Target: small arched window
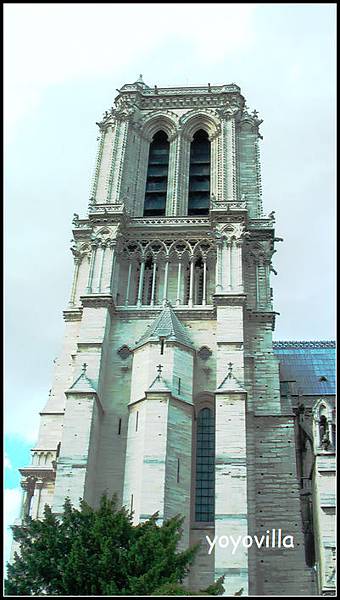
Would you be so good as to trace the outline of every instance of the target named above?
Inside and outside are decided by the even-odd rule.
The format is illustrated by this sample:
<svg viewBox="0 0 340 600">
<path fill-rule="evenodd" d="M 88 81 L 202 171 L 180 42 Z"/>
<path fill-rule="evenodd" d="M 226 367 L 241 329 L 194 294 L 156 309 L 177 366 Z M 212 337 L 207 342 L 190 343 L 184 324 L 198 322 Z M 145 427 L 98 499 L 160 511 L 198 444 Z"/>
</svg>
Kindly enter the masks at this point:
<svg viewBox="0 0 340 600">
<path fill-rule="evenodd" d="M 188 208 L 188 215 L 207 215 L 209 212 L 210 190 L 210 142 L 207 133 L 201 129 L 194 134 L 193 142 L 191 142 L 190 155 L 189 185 Z"/>
<path fill-rule="evenodd" d="M 145 197 L 144 206 L 144 216 L 161 216 L 165 215 L 166 209 L 167 185 L 169 158 L 169 143 L 166 135 L 164 131 L 158 131 L 154 136 L 150 145 L 148 163 Z"/>
<path fill-rule="evenodd" d="M 214 414 L 211 409 L 206 407 L 199 411 L 197 422 L 196 445 L 196 479 L 195 502 L 195 520 L 199 522 L 210 522 L 214 521 L 215 472 L 215 423 Z"/>
</svg>

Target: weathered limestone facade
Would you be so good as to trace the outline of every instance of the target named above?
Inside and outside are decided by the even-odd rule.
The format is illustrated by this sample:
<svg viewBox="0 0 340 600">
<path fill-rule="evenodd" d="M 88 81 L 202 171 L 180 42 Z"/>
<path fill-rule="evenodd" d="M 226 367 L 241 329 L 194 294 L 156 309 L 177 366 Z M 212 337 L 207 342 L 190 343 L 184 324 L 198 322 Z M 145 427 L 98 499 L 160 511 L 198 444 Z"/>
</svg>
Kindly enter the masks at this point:
<svg viewBox="0 0 340 600">
<path fill-rule="evenodd" d="M 117 494 L 118 500 L 132 510 L 136 524 L 159 510 L 159 522 L 179 512 L 185 516 L 182 545 L 201 541 L 200 552 L 188 578 L 191 588 L 202 589 L 224 574 L 226 595 L 233 595 L 243 587 L 243 595 L 306 595 L 316 593 L 312 570 L 306 564 L 295 456 L 294 415 L 291 406 L 281 401 L 277 358 L 273 354 L 272 335 L 275 320 L 270 284 L 275 239 L 273 214 L 266 218 L 262 212 L 259 149 L 259 118 L 256 111 L 250 112 L 237 85 L 178 88 L 150 88 L 141 81 L 121 87 L 113 107 L 98 124 L 101 134 L 89 208 L 86 218 L 74 217 L 74 274 L 69 304 L 65 311 L 65 344 L 55 367 L 53 387 L 42 413 L 40 430 L 31 466 L 21 470 L 25 489 L 23 512 L 39 517 L 46 502 L 59 514 L 66 495 L 77 505 L 79 496 L 96 506 L 102 493 Z M 225 548 L 226 536 L 260 536 L 274 528 L 294 537 L 294 548 L 248 547 L 241 544 L 233 554 L 231 544 Z M 201 149 L 209 144 L 209 156 L 198 150 L 195 163 L 191 149 L 196 142 Z M 219 538 L 210 555 L 206 535 Z M 195 188 L 209 191 L 209 204 L 204 208 L 204 193 L 195 195 Z M 151 147 L 156 147 L 153 163 Z"/>
</svg>

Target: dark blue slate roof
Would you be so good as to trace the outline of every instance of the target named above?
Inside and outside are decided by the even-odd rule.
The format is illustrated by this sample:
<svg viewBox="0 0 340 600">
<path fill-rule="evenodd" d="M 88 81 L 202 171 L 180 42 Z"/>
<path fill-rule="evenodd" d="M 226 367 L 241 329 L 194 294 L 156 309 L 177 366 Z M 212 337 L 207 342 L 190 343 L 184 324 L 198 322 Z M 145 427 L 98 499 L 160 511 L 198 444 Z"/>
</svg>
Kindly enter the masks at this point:
<svg viewBox="0 0 340 600">
<path fill-rule="evenodd" d="M 335 341 L 278 341 L 273 343 L 273 350 L 280 363 L 280 382 L 287 381 L 296 382 L 293 386 L 294 392 L 306 395 L 335 395 Z"/>
</svg>

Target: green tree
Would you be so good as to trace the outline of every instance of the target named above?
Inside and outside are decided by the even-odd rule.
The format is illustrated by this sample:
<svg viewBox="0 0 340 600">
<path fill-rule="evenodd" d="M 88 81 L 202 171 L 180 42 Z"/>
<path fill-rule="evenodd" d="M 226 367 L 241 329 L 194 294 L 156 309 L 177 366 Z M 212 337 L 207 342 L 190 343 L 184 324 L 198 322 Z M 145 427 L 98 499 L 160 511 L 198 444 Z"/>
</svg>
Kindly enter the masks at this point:
<svg viewBox="0 0 340 600">
<path fill-rule="evenodd" d="M 125 508 L 118 509 L 115 500 L 103 496 L 98 510 L 92 509 L 85 501 L 81 501 L 79 509 L 74 508 L 66 498 L 63 514 L 58 518 L 46 504 L 43 519 L 37 521 L 27 516 L 22 525 L 12 527 L 14 540 L 20 544 L 20 556 L 16 553 L 12 564 L 8 564 L 8 575 L 5 585 L 6 595 L 177 595 L 195 595 L 184 587 L 182 583 L 196 555 L 198 545 L 181 552 L 177 552 L 183 518 L 176 516 L 157 526 L 157 513 L 144 523 L 133 526 L 131 517 Z M 220 580 L 207 589 L 206 593 L 213 595 L 224 593 Z"/>
</svg>

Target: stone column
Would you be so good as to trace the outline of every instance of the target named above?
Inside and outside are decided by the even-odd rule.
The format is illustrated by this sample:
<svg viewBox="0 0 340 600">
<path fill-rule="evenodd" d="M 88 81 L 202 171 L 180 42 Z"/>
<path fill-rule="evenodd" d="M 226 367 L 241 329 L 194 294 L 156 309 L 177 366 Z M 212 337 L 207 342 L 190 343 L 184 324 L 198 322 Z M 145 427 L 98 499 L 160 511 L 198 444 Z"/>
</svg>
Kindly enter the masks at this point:
<svg viewBox="0 0 340 600">
<path fill-rule="evenodd" d="M 22 519 L 27 516 L 29 516 L 32 498 L 34 494 L 34 490 L 35 480 L 33 479 L 23 479 L 20 484 L 23 490 L 23 494 L 20 513 L 20 518 Z"/>
<path fill-rule="evenodd" d="M 243 281 L 242 258 L 242 239 L 237 239 L 239 240 L 235 240 L 234 244 L 235 266 L 235 286 L 238 292 L 243 292 Z"/>
<path fill-rule="evenodd" d="M 108 282 L 106 290 L 107 292 L 112 293 L 113 287 L 113 283 L 115 274 L 116 260 L 117 259 L 115 250 L 116 248 L 116 240 L 111 240 L 109 243 L 110 254 L 109 259 L 109 263 L 111 266 L 111 270 L 110 275 L 108 278 Z"/>
<path fill-rule="evenodd" d="M 169 261 L 169 257 L 166 257 L 165 268 L 164 279 L 163 298 L 163 304 L 164 306 L 167 300 L 167 295 L 168 279 Z"/>
<path fill-rule="evenodd" d="M 223 289 L 222 282 L 222 271 L 223 249 L 223 243 L 224 243 L 222 239 L 218 239 L 216 242 L 216 255 L 215 278 L 215 293 L 221 293 L 222 289 Z"/>
<path fill-rule="evenodd" d="M 270 260 L 266 260 L 264 264 L 265 274 L 265 298 L 267 309 L 271 299 L 270 296 Z"/>
<path fill-rule="evenodd" d="M 103 270 L 105 258 L 105 254 L 107 245 L 105 241 L 100 244 L 101 252 L 101 257 L 99 270 L 97 287 L 96 289 L 97 293 L 101 293 L 102 280 Z"/>
<path fill-rule="evenodd" d="M 181 302 L 180 294 L 181 280 L 182 261 L 180 257 L 179 259 L 178 266 L 177 286 L 177 291 L 176 306 L 180 306 Z"/>
<path fill-rule="evenodd" d="M 203 290 L 202 305 L 204 306 L 206 305 L 207 287 L 207 270 L 206 257 L 203 257 Z"/>
<path fill-rule="evenodd" d="M 35 483 L 34 497 L 34 501 L 32 518 L 37 519 L 39 518 L 40 507 L 41 495 L 41 491 L 45 482 L 41 479 L 37 479 Z"/>
<path fill-rule="evenodd" d="M 150 305 L 152 306 L 154 305 L 155 297 L 156 278 L 157 264 L 156 260 L 154 258 L 153 260 L 153 264 L 152 283 L 151 298 Z"/>
<path fill-rule="evenodd" d="M 193 301 L 194 281 L 194 262 L 195 258 L 193 255 L 190 259 L 190 279 L 189 286 L 190 284 L 189 291 L 189 297 L 188 306 L 191 307 L 193 306 Z"/>
<path fill-rule="evenodd" d="M 178 182 L 177 194 L 175 202 L 177 208 L 176 215 L 188 215 L 188 202 L 189 180 L 190 152 L 190 146 L 192 138 L 182 132 L 180 135 L 180 140 L 179 144 L 180 146 L 178 162 L 179 179 Z"/>
<path fill-rule="evenodd" d="M 132 265 L 132 261 L 130 258 L 129 262 L 128 275 L 127 286 L 125 304 L 128 305 L 129 303 L 129 295 L 130 291 L 131 273 Z"/>
<path fill-rule="evenodd" d="M 236 195 L 236 149 L 235 126 L 235 118 L 231 115 L 227 115 L 222 125 L 223 137 L 223 149 L 222 154 L 224 163 L 223 167 L 223 187 L 225 187 L 224 196 L 229 203 L 237 200 Z"/>
<path fill-rule="evenodd" d="M 89 270 L 88 277 L 88 281 L 86 291 L 89 294 L 93 293 L 92 292 L 93 277 L 95 265 L 97 248 L 99 243 L 95 242 L 91 242 L 91 252 Z"/>
<path fill-rule="evenodd" d="M 96 203 L 105 203 L 107 198 L 108 174 L 112 162 L 114 139 L 115 141 L 115 124 L 112 123 L 103 127 L 101 131 L 101 139 L 98 151 L 96 162 L 92 192 L 92 196 L 95 200 Z"/>
<path fill-rule="evenodd" d="M 224 246 L 224 261 L 225 271 L 224 284 L 223 286 L 224 290 L 228 292 L 232 290 L 232 240 L 225 239 Z"/>
<path fill-rule="evenodd" d="M 95 165 L 92 182 L 91 188 L 92 192 L 91 193 L 91 197 L 95 199 L 97 194 L 98 185 L 99 177 L 101 166 L 103 156 L 104 144 L 106 133 L 106 128 L 101 128 L 100 139 L 98 146 Z"/>
<path fill-rule="evenodd" d="M 121 176 L 123 168 L 126 152 L 128 128 L 129 128 L 129 116 L 121 115 L 117 121 L 115 129 L 115 135 L 112 148 L 111 168 L 109 174 L 108 183 L 107 202 L 120 203 L 120 197 L 122 178 Z"/>
<path fill-rule="evenodd" d="M 255 274 L 255 304 L 256 310 L 258 310 L 260 302 L 259 295 L 259 267 L 257 259 L 254 260 Z"/>
<path fill-rule="evenodd" d="M 136 169 L 136 179 L 135 186 L 133 192 L 135 200 L 134 201 L 134 205 L 133 216 L 143 216 L 144 208 L 145 191 L 146 185 L 147 174 L 148 158 L 149 150 L 151 139 L 145 136 L 141 135 L 139 145 L 140 145 L 138 159 L 138 163 Z"/>
<path fill-rule="evenodd" d="M 82 258 L 79 254 L 78 254 L 74 256 L 74 265 L 75 265 L 74 269 L 74 273 L 72 285 L 71 294 L 69 304 L 70 307 L 73 307 L 75 303 L 76 292 L 78 279 L 79 271 L 80 266 Z"/>
<path fill-rule="evenodd" d="M 167 192 L 166 215 L 170 216 L 178 214 L 179 189 L 179 175 L 180 149 L 181 143 L 179 135 L 177 133 L 169 138 L 170 147 L 169 158 Z"/>
<path fill-rule="evenodd" d="M 140 273 L 138 291 L 137 302 L 137 306 L 141 306 L 142 302 L 143 284 L 144 277 L 145 263 L 145 259 L 143 258 L 141 262 Z"/>
</svg>

